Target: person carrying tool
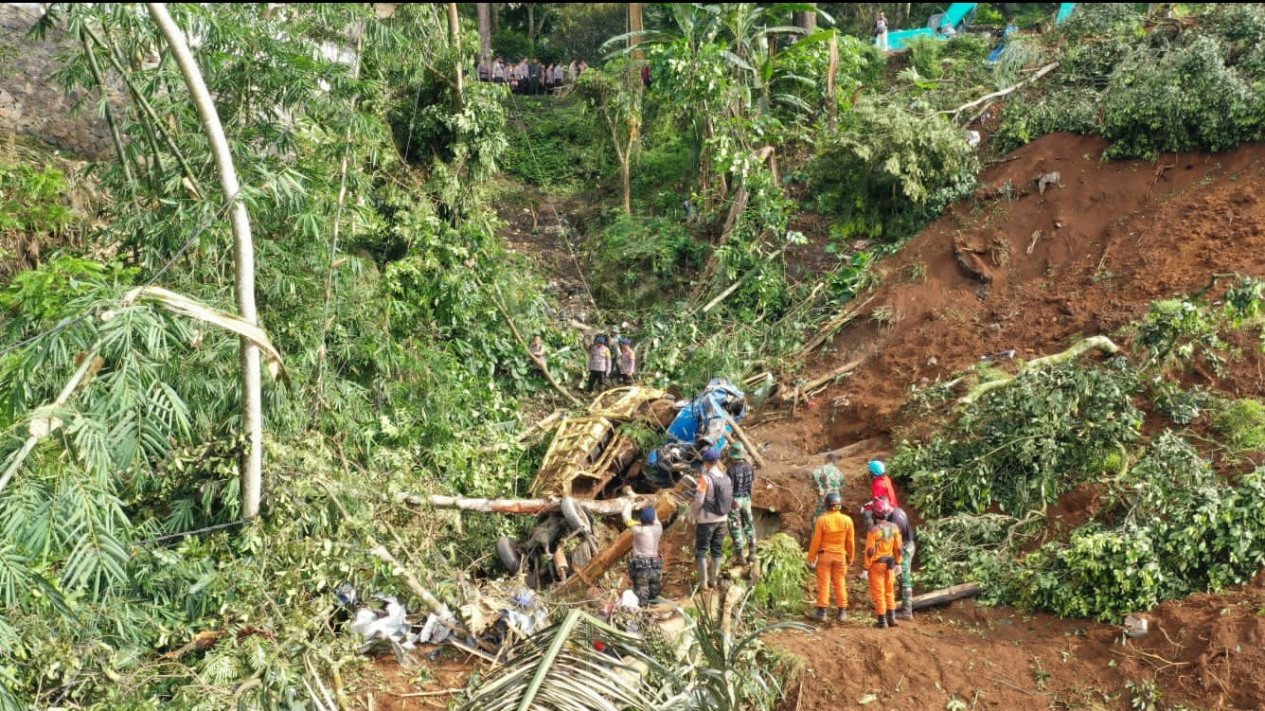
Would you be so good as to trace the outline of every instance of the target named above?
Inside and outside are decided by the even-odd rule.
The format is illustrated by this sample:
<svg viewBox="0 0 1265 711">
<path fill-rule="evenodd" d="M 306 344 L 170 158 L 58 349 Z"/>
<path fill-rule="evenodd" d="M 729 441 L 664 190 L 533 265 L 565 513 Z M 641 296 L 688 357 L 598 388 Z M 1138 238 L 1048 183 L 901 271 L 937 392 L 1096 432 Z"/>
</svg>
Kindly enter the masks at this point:
<svg viewBox="0 0 1265 711">
<path fill-rule="evenodd" d="M 846 620 L 848 603 L 846 583 L 846 571 L 855 556 L 855 538 L 854 525 L 851 517 L 842 513 L 842 496 L 836 492 L 831 492 L 826 497 L 827 512 L 817 519 L 814 525 L 814 533 L 808 552 L 808 560 L 811 568 L 815 570 L 817 578 L 817 608 L 813 619 L 823 622 L 827 619 L 830 590 L 833 586 L 837 608 L 837 620 Z"/>
<path fill-rule="evenodd" d="M 587 390 L 591 393 L 595 391 L 599 392 L 605 389 L 607 373 L 610 369 L 611 353 L 607 345 L 607 337 L 598 335 L 589 349 L 588 365 L 589 375 Z"/>
<path fill-rule="evenodd" d="M 663 564 L 659 549 L 663 528 L 662 523 L 658 521 L 654 506 L 647 506 L 639 512 L 638 521 L 628 521 L 627 524 L 632 532 L 633 547 L 630 562 L 629 573 L 634 592 L 643 606 L 660 596 L 661 590 Z"/>
<path fill-rule="evenodd" d="M 814 516 L 814 521 L 826 511 L 826 497 L 831 493 L 837 493 L 842 497 L 845 481 L 842 472 L 837 468 L 836 464 L 838 457 L 835 452 L 829 452 L 825 455 L 826 463 L 816 468 L 812 474 L 818 495 L 818 501 Z"/>
<path fill-rule="evenodd" d="M 729 532 L 734 544 L 737 565 L 746 566 L 748 558 L 744 551 L 749 547 L 749 555 L 752 565 L 756 563 L 757 549 L 756 534 L 751 506 L 752 491 L 755 474 L 754 466 L 748 460 L 741 442 L 731 442 L 729 457 L 731 461 L 726 473 L 731 481 L 733 490 L 733 507 L 728 516 Z"/>
<path fill-rule="evenodd" d="M 871 460 L 868 465 L 871 476 L 871 491 L 872 501 L 883 497 L 893 508 L 899 506 L 899 503 L 894 486 L 890 478 L 886 473 L 885 464 L 880 460 Z M 872 504 L 868 503 L 861 509 L 866 521 L 867 530 L 874 526 L 876 517 L 870 508 Z"/>
<path fill-rule="evenodd" d="M 912 578 L 912 562 L 916 550 L 914 529 L 906 512 L 901 507 L 893 507 L 888 520 L 900 530 L 902 545 L 902 554 L 899 574 L 901 586 L 901 596 L 902 604 L 896 615 L 898 619 L 912 620 L 913 589 Z"/>
<path fill-rule="evenodd" d="M 873 514 L 880 519 L 867 533 L 865 548 L 864 573 L 868 578 L 871 596 L 875 606 L 876 621 L 875 626 L 881 628 L 897 626 L 895 615 L 895 571 L 902 563 L 902 543 L 900 530 L 888 520 L 892 510 L 890 505 L 884 498 L 874 501 Z"/>
<path fill-rule="evenodd" d="M 727 530 L 728 515 L 733 506 L 733 492 L 732 483 L 720 463 L 721 451 L 713 446 L 703 453 L 704 466 L 699 478 L 693 506 L 696 520 L 695 552 L 700 591 L 718 587 L 723 553 L 723 545 Z M 710 578 L 708 564 L 708 555 L 710 554 Z"/>
</svg>

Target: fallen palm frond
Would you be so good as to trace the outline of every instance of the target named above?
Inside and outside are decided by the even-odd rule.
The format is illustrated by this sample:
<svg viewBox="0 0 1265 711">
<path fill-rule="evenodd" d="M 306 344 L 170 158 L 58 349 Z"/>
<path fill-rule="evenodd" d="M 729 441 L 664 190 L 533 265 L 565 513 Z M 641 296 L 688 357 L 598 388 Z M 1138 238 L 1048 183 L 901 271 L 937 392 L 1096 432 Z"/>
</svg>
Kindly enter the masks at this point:
<svg viewBox="0 0 1265 711">
<path fill-rule="evenodd" d="M 620 631 L 579 610 L 570 610 L 561 622 L 535 634 L 510 662 L 499 668 L 460 709 L 464 711 L 528 711 L 532 709 L 572 711 L 646 711 L 687 708 L 689 697 L 665 687 L 653 688 L 649 679 L 666 675 L 659 662 L 641 649 L 643 640 Z"/>
</svg>

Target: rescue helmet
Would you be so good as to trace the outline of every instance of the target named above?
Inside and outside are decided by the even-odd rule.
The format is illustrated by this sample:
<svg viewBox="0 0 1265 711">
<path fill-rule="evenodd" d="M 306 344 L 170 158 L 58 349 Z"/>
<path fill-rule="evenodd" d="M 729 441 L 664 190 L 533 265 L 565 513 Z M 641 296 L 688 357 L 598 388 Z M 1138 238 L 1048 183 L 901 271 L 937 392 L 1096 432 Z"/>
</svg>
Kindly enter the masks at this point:
<svg viewBox="0 0 1265 711">
<path fill-rule="evenodd" d="M 730 457 L 733 459 L 745 459 L 746 457 L 744 446 L 739 442 L 732 442 L 730 445 Z"/>
<path fill-rule="evenodd" d="M 604 336 L 599 336 L 595 338 L 595 343 L 603 345 L 607 345 L 607 338 Z"/>
<path fill-rule="evenodd" d="M 620 340 L 620 344 L 623 345 L 631 345 L 633 341 L 629 338 L 623 338 L 621 339 Z"/>
<path fill-rule="evenodd" d="M 875 515 L 883 519 L 887 519 L 891 514 L 893 509 L 888 499 L 884 496 L 879 496 L 874 499 L 871 505 L 871 509 Z"/>
<path fill-rule="evenodd" d="M 870 473 L 875 477 L 879 477 L 884 475 L 886 470 L 884 463 L 880 460 L 871 460 L 868 465 Z"/>
<path fill-rule="evenodd" d="M 654 523 L 657 518 L 656 509 L 652 506 L 647 506 L 642 508 L 639 514 L 639 519 L 640 523 L 648 525 Z"/>
<path fill-rule="evenodd" d="M 837 492 L 831 492 L 826 495 L 825 502 L 828 508 L 838 507 L 842 505 L 842 496 Z"/>
<path fill-rule="evenodd" d="M 719 448 L 715 447 L 711 447 L 704 451 L 703 456 L 703 460 L 706 462 L 711 462 L 718 461 L 721 457 L 721 452 Z"/>
</svg>

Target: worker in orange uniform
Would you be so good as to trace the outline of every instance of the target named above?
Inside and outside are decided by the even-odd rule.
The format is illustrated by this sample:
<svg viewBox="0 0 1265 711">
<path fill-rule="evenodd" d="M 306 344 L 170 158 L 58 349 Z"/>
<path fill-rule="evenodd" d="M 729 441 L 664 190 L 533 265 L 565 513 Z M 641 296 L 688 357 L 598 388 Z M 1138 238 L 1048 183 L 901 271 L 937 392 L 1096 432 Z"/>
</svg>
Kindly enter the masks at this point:
<svg viewBox="0 0 1265 711">
<path fill-rule="evenodd" d="M 876 614 L 876 628 L 896 627 L 895 575 L 902 562 L 902 551 L 903 545 L 900 530 L 896 525 L 887 520 L 893 509 L 885 498 L 875 500 L 872 513 L 879 519 L 869 530 L 866 539 L 864 565 Z"/>
<path fill-rule="evenodd" d="M 838 492 L 830 492 L 826 497 L 827 511 L 815 521 L 813 536 L 808 553 L 808 560 L 817 577 L 817 610 L 813 619 L 823 623 L 827 618 L 830 589 L 833 585 L 836 603 L 838 607 L 837 620 L 846 620 L 848 600 L 846 585 L 846 571 L 855 556 L 855 543 L 854 526 L 851 517 L 842 513 L 842 498 Z"/>
</svg>

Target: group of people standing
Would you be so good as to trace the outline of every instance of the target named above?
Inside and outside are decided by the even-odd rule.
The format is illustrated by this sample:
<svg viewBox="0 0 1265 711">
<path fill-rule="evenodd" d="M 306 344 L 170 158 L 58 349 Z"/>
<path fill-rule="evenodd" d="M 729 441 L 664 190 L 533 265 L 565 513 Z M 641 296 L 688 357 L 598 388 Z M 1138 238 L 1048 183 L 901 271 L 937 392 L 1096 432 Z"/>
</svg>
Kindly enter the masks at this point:
<svg viewBox="0 0 1265 711">
<path fill-rule="evenodd" d="M 600 392 L 606 388 L 608 381 L 612 379 L 624 385 L 631 385 L 636 372 L 637 358 L 631 339 L 610 335 L 598 335 L 588 349 L 588 366 L 589 376 L 587 384 L 587 392 Z M 612 354 L 611 345 L 616 347 L 617 351 Z"/>
<path fill-rule="evenodd" d="M 703 469 L 699 476 L 691 513 L 696 522 L 694 548 L 699 590 L 718 588 L 725 536 L 732 537 L 736 565 L 757 564 L 757 545 L 751 499 L 756 473 L 740 442 L 730 442 L 726 448 L 714 447 L 703 451 Z M 872 495 L 861 511 L 866 527 L 861 576 L 867 580 L 875 614 L 875 627 L 896 628 L 898 619 L 913 619 L 912 564 L 916 549 L 914 529 L 907 513 L 900 507 L 896 492 L 882 460 L 871 460 L 868 465 Z M 826 462 L 812 473 L 819 503 L 807 556 L 817 578 L 816 609 L 811 619 L 827 621 L 832 591 L 839 621 L 848 619 L 847 571 L 857 556 L 854 519 L 842 511 L 845 480 L 837 465 L 837 456 L 829 452 Z M 633 530 L 633 552 L 629 569 L 634 592 L 643 604 L 660 597 L 663 562 L 658 550 L 663 528 L 653 507 L 645 507 L 636 520 L 627 522 Z M 897 601 L 896 584 L 900 582 L 900 605 Z"/>
<path fill-rule="evenodd" d="M 493 61 L 481 61 L 476 69 L 480 81 L 507 84 L 515 94 L 540 95 L 556 92 L 562 87 L 573 83 L 588 67 L 587 62 L 574 60 L 567 64 L 557 63 L 543 64 L 536 58 L 522 59 L 517 63 L 506 63 L 502 57 L 496 57 Z"/>
<path fill-rule="evenodd" d="M 912 619 L 912 563 L 916 548 L 914 531 L 907 513 L 900 508 L 895 489 L 882 461 L 873 459 L 868 465 L 871 482 L 871 497 L 861 510 L 867 528 L 862 565 L 862 577 L 867 579 L 875 611 L 875 625 L 881 628 L 896 627 L 898 619 Z M 807 560 L 817 575 L 817 602 L 813 620 L 827 620 L 831 594 L 833 590 L 839 621 L 847 619 L 848 599 L 846 573 L 856 557 L 854 524 L 852 518 L 842 512 L 843 475 L 836 466 L 837 456 L 830 452 L 826 463 L 814 470 L 813 476 L 820 502 Z M 901 582 L 901 605 L 897 607 L 895 587 L 898 574 Z"/>
</svg>

